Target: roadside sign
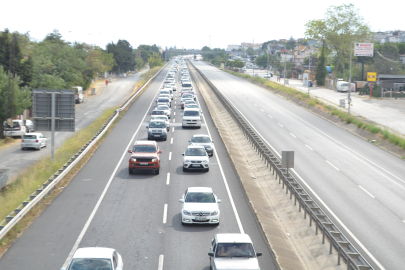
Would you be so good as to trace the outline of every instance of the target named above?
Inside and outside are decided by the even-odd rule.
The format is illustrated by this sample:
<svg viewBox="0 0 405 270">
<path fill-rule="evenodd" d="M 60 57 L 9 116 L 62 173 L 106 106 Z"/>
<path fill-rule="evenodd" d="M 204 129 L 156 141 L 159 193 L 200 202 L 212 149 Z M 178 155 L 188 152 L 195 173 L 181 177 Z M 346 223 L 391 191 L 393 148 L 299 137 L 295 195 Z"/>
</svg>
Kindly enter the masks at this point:
<svg viewBox="0 0 405 270">
<path fill-rule="evenodd" d="M 360 56 L 373 57 L 374 49 L 374 43 L 355 43 L 354 54 L 354 56 Z"/>
<path fill-rule="evenodd" d="M 372 82 L 376 82 L 377 78 L 377 73 L 375 72 L 367 72 L 367 81 Z"/>
</svg>

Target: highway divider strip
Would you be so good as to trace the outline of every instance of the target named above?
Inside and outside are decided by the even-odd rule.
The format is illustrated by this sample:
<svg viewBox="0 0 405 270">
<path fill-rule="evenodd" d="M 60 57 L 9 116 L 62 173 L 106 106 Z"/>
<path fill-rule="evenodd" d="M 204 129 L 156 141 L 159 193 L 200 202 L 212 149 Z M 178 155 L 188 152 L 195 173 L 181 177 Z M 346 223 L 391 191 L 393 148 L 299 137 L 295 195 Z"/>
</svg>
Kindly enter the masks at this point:
<svg viewBox="0 0 405 270">
<path fill-rule="evenodd" d="M 52 177 L 45 181 L 41 188 L 38 189 L 33 193 L 17 208 L 6 217 L 0 224 L 0 241 L 36 204 L 37 204 L 54 189 L 55 185 L 62 180 L 67 173 L 73 168 L 99 140 L 105 133 L 114 121 L 118 117 L 120 112 L 124 110 L 148 85 L 168 64 L 168 62 L 153 76 L 119 108 L 115 110 L 113 114 L 102 127 L 75 155 L 70 158 L 68 162 L 59 169 Z"/>
<path fill-rule="evenodd" d="M 189 62 L 206 82 L 235 121 L 260 157 L 275 175 L 284 190 L 286 187 L 286 194 L 290 193 L 290 200 L 294 194 L 294 205 L 299 204 L 299 212 L 304 209 L 304 220 L 309 216 L 309 224 L 311 227 L 314 222 L 316 227 L 315 231 L 317 236 L 319 229 L 322 234 L 322 243 L 323 245 L 326 237 L 330 244 L 329 251 L 331 255 L 333 247 L 338 253 L 338 259 L 337 263 L 339 266 L 342 260 L 347 264 L 347 269 L 354 269 L 361 270 L 374 269 L 349 241 L 339 229 L 323 211 L 294 177 L 286 169 L 281 167 L 281 162 L 273 152 L 254 130 L 251 126 L 237 110 L 204 74 L 189 61 Z"/>
</svg>

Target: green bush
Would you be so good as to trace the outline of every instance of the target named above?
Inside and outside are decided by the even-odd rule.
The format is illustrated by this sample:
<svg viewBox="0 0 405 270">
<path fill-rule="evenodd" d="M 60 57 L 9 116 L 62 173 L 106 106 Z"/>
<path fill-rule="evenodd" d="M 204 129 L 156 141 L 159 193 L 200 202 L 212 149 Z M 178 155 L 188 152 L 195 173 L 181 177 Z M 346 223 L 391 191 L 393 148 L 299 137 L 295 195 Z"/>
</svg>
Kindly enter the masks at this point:
<svg viewBox="0 0 405 270">
<path fill-rule="evenodd" d="M 386 139 L 390 137 L 390 133 L 386 130 L 384 130 L 381 132 L 384 138 Z"/>
</svg>

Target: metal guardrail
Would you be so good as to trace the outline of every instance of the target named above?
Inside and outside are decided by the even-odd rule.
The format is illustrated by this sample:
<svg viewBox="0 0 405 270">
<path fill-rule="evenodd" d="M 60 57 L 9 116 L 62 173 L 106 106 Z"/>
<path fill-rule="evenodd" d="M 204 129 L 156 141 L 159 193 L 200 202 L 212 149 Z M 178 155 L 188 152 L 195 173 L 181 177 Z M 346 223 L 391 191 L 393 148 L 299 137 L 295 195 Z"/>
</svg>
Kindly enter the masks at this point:
<svg viewBox="0 0 405 270">
<path fill-rule="evenodd" d="M 47 180 L 42 186 L 33 193 L 17 208 L 6 217 L 0 224 L 0 240 L 43 198 L 53 190 L 55 186 L 84 156 L 92 147 L 105 133 L 113 122 L 118 116 L 120 112 L 126 108 L 143 90 L 167 65 L 167 63 L 135 93 L 118 109 L 113 114 L 106 122 L 103 126 L 75 155 L 70 158 L 68 162 L 64 165 Z"/>
<path fill-rule="evenodd" d="M 299 204 L 299 212 L 304 209 L 304 220 L 309 216 L 309 227 L 314 223 L 316 227 L 315 232 L 317 236 L 320 230 L 322 234 L 322 245 L 327 237 L 330 243 L 329 252 L 331 255 L 333 247 L 338 253 L 337 263 L 339 266 L 342 260 L 347 264 L 347 270 L 369 270 L 373 269 L 367 261 L 366 261 L 332 221 L 328 217 L 299 183 L 286 169 L 281 167 L 281 162 L 245 119 L 228 100 L 211 82 L 205 75 L 190 62 L 193 67 L 202 77 L 208 85 L 213 91 L 220 101 L 230 114 L 256 151 L 267 165 L 279 181 L 280 185 L 282 181 L 282 188 L 286 187 L 286 194 L 290 193 L 290 199 L 294 196 L 294 205 Z"/>
</svg>

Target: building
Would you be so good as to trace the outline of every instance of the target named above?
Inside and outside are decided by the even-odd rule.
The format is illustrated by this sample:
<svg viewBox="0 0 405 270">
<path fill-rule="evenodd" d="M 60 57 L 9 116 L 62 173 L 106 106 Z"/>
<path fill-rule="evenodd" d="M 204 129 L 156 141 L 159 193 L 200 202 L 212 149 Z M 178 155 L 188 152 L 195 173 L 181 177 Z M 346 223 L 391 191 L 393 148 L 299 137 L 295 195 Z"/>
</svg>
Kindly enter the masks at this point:
<svg viewBox="0 0 405 270">
<path fill-rule="evenodd" d="M 380 32 L 382 31 L 376 32 L 375 31 L 374 36 L 373 40 L 378 43 L 383 44 L 387 42 L 396 43 L 405 43 L 405 31 L 401 30 L 394 30 L 396 31 L 392 31 Z"/>
<path fill-rule="evenodd" d="M 242 49 L 242 45 L 228 45 L 226 51 L 230 52 L 233 51 L 238 51 L 236 50 Z"/>
<path fill-rule="evenodd" d="M 246 50 L 247 48 L 251 48 L 255 50 L 261 49 L 263 43 L 247 43 L 245 42 L 241 44 L 244 48 Z"/>
</svg>

